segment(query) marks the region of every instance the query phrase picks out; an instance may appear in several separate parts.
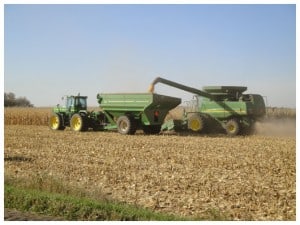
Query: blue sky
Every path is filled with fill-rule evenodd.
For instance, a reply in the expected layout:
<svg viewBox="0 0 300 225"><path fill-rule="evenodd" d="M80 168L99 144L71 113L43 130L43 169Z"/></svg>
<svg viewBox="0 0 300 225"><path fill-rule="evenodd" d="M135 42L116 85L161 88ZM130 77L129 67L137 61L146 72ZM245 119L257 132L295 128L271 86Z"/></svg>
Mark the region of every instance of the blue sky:
<svg viewBox="0 0 300 225"><path fill-rule="evenodd" d="M290 5L180 5L160 5L4 5L4 92L13 92L18 96L25 96L36 106L51 106L61 103L60 99L64 95L81 93L88 96L89 105L96 106L96 93L113 92L146 92L149 85L155 77L159 76L197 88L209 85L236 85L249 87L247 93L258 93L267 97L268 105L280 107L296 107L296 5ZM180 97L184 100L192 99L192 94L158 84L156 88L157 93Z"/></svg>

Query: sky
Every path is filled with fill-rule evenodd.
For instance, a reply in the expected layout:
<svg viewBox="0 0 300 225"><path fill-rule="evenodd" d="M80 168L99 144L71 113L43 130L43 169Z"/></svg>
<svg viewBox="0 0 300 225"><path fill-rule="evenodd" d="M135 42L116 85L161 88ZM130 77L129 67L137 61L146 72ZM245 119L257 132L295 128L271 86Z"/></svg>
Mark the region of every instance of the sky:
<svg viewBox="0 0 300 225"><path fill-rule="evenodd" d="M120 5L75 5L32 5L4 4L4 92L14 92L17 97L25 96L35 106L53 106L60 102L63 95L87 95L89 106L97 106L96 95L100 93L129 92L147 92L149 84L158 76L196 88L211 85L223 85L248 86L247 93L260 94L266 98L268 106L296 108L296 5L227 4L223 5L190 4L170 5L132 5L128 4ZM183 98L183 101L191 99L194 95L159 83L156 87L156 93Z"/></svg>

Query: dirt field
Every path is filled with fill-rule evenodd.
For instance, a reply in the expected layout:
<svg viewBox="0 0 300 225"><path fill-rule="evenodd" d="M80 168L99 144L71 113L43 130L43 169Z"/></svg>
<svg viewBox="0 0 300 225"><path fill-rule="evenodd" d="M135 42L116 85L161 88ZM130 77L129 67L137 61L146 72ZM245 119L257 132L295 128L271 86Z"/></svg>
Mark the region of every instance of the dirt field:
<svg viewBox="0 0 300 225"><path fill-rule="evenodd" d="M282 137L266 135L260 135L230 138L222 135L208 136L188 136L170 135L146 136L141 133L133 136L125 136L112 132L96 132L76 133L69 130L61 131L51 131L47 126L35 126L5 125L5 152L4 157L5 175L13 177L29 177L35 175L45 175L60 179L64 183L85 189L93 193L100 193L118 200L143 206L159 211L191 216L200 216L209 210L215 210L227 215L230 220L296 220L296 138L292 135Z"/></svg>

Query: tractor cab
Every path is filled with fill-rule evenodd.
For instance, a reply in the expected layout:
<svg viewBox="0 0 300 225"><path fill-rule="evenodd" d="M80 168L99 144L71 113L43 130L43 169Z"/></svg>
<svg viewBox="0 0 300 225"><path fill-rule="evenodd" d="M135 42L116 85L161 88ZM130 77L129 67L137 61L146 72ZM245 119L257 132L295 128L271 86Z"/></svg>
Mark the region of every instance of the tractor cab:
<svg viewBox="0 0 300 225"><path fill-rule="evenodd" d="M81 110L87 110L87 96L81 96L77 95L79 96L68 96L66 97L66 101L65 106L67 111L72 112L79 112Z"/></svg>

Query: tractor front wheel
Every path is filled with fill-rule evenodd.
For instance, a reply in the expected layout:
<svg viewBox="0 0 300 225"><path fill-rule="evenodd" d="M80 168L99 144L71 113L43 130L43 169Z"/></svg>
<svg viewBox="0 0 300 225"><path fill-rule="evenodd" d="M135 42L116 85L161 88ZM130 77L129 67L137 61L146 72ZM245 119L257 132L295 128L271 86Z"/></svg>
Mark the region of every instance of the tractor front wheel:
<svg viewBox="0 0 300 225"><path fill-rule="evenodd" d="M56 113L54 114L52 114L49 119L49 127L53 130L64 130L65 128L65 126L63 126L63 121L62 116Z"/></svg>
<svg viewBox="0 0 300 225"><path fill-rule="evenodd" d="M70 122L70 126L73 131L86 131L88 129L86 120L84 116L79 114L74 114L71 118Z"/></svg>
<svg viewBox="0 0 300 225"><path fill-rule="evenodd" d="M136 125L135 121L132 117L128 116L120 116L117 121L117 125L118 131L120 134L128 134L132 135L135 134L136 130Z"/></svg>

